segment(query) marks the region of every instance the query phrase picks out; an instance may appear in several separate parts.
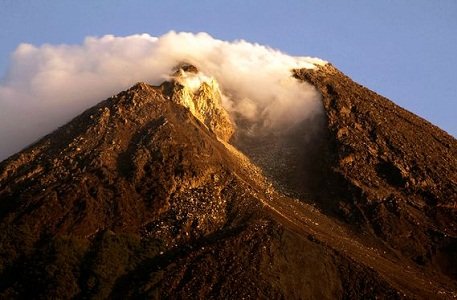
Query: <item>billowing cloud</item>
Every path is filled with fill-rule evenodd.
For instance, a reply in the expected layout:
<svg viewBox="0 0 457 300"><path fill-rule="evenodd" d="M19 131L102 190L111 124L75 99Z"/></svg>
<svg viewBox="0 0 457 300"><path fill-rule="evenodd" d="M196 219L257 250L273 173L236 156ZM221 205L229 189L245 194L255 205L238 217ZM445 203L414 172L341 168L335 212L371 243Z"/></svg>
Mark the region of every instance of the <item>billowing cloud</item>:
<svg viewBox="0 0 457 300"><path fill-rule="evenodd" d="M197 66L202 73L215 78L219 83L224 94L223 104L230 113L240 115L248 119L261 121L264 126L275 127L305 119L320 109L319 94L310 86L293 79L290 71L294 68L313 68L317 64L325 64L322 60L306 57L293 57L264 46L243 41L228 42L216 39L205 33L194 34L170 32L160 37L153 37L147 34L118 37L107 35L99 38L93 37L86 38L82 45L43 45L38 47L28 44L20 44L13 54L9 70L0 84L0 161L68 121L79 113L106 98L128 88L139 80L152 84L159 84L169 78L172 69L178 64L184 62Z"/></svg>

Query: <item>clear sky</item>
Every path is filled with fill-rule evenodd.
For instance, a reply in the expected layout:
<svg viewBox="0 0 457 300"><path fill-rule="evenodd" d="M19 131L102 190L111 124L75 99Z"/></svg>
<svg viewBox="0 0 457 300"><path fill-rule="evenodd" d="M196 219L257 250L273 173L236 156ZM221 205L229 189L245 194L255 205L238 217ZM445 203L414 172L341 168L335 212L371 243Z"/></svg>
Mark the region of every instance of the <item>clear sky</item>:
<svg viewBox="0 0 457 300"><path fill-rule="evenodd" d="M10 55L19 44L24 42L36 45L65 43L70 44L80 44L86 36L98 36L109 34L124 36L136 33L147 33L158 36L170 31L206 32L219 39L227 40L242 39L267 45L293 55L316 56L329 61L355 80L437 125L457 137L457 4L455 0L350 1L302 0L265 1L233 0L192 1L100 0L75 1L63 0L0 0L0 79L6 73Z"/></svg>

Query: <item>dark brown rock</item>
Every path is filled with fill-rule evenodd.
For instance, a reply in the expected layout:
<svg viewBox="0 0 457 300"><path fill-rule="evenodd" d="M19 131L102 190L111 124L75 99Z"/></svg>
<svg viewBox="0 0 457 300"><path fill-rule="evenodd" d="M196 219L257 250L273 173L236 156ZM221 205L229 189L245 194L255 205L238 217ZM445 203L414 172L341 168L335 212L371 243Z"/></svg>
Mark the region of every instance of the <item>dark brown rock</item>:
<svg viewBox="0 0 457 300"><path fill-rule="evenodd" d="M454 138L430 123L396 105L389 100L359 85L329 64L314 71L302 69L295 71L295 76L314 85L322 94L328 125L328 176L333 179L330 186L324 190L338 189L346 192L338 199L344 203L332 203L333 207L326 207L327 211L338 205L347 207L338 213L350 223L357 223L370 229L386 244L417 263L445 273L453 278L457 278L456 268L450 267L457 265L457 256L455 251L457 243L457 142Z"/></svg>

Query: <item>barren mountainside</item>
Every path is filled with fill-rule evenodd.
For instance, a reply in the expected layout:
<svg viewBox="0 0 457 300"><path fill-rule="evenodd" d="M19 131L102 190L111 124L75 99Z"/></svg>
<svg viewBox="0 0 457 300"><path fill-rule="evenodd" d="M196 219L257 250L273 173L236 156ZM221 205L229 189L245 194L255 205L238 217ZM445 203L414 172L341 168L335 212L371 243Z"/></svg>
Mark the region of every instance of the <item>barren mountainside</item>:
<svg viewBox="0 0 457 300"><path fill-rule="evenodd" d="M198 72L194 66L182 65L171 79L157 87L141 83L92 107L65 125L0 164L0 298L77 299L111 298L272 299L362 299L370 298L409 299L446 299L457 297L457 141L445 132L358 84L330 65L293 71L296 80L310 83L321 93L324 115L305 121L286 131L255 137L244 134L241 124L235 124L223 107L217 82L203 83L197 88L187 87L180 79L180 74Z"/></svg>
<svg viewBox="0 0 457 300"><path fill-rule="evenodd" d="M309 82L316 86L322 94L328 122L328 158L332 173L338 177L348 194L332 198L338 200L339 214L349 222L365 224L379 237L392 247L421 265L437 265L444 272L457 279L456 261L457 237L456 211L457 205L457 142L453 137L426 121L399 107L390 101L359 85L330 65L312 73L304 69L295 71L295 77ZM336 202L331 202L327 209L334 209ZM326 190L332 189L332 184Z"/></svg>

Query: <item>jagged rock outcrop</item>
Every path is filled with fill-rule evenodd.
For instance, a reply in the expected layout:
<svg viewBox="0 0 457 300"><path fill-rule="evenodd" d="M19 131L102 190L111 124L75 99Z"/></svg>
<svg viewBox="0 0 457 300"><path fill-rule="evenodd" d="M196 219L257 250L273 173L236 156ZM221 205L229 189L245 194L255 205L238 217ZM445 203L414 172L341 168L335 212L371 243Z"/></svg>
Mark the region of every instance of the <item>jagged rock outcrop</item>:
<svg viewBox="0 0 457 300"><path fill-rule="evenodd" d="M244 298L331 299L375 298L410 299L450 298L456 295L457 286L448 270L441 272L437 260L452 261L442 248L433 256L430 268L421 265L404 249L377 231L373 234L364 232L365 225L375 230L376 216L382 225L387 220L397 227L413 213L428 222L426 229L444 230L438 221L403 204L408 213L390 214L369 214L372 203L389 204L372 195L396 194L400 203L409 196L407 187L392 185L397 179L378 170L378 159L393 160L400 166L398 153L387 147L383 155L371 157L371 150L358 144L370 142L379 154L378 139L388 139L388 132L366 134L363 128L378 128L377 119L361 100L352 104L349 114L356 114L355 119L339 119L344 107L353 99L346 94L354 87L354 100L361 93L372 94L348 80L330 66L315 70L298 70L295 75L314 84L322 93L328 121L323 128L327 134L315 154L323 149L323 158L297 167L322 169L312 189L298 190L296 194L285 192L277 184L274 171L265 179L262 171L228 142L235 128L221 104L217 83L200 79L194 66L180 65L171 80L157 87L140 83L86 111L64 126L0 164L0 298L21 298L195 298L240 299ZM431 192L442 191L441 197L452 196L452 173L446 173L451 177L449 187L442 187L439 179L433 178L435 187ZM444 246L452 237L452 231L446 231L448 240L423 239L427 247ZM456 141L433 128L440 143L448 143L452 155ZM294 150L280 155L303 155L300 144L286 144ZM298 140L306 130L299 127L291 136ZM300 185L296 179L286 190L291 192ZM348 153L357 158L349 169ZM363 132L353 138L350 133L357 128ZM404 227L416 234L422 232L418 228ZM331 88L339 94L328 94L324 88ZM449 222L456 223L448 207ZM442 172L443 167L433 166L433 171ZM347 125L347 134L337 132ZM383 99L376 98L380 105L387 105ZM413 146L402 142L400 149ZM285 176L290 179L295 169Z"/></svg>
<svg viewBox="0 0 457 300"><path fill-rule="evenodd" d="M182 105L190 110L193 115L224 141L228 141L231 137L234 131L233 125L227 112L222 105L221 92L217 81L200 74L197 68L191 65L185 64L179 66L177 71L173 75L173 79L171 82L171 99L175 102Z"/></svg>

